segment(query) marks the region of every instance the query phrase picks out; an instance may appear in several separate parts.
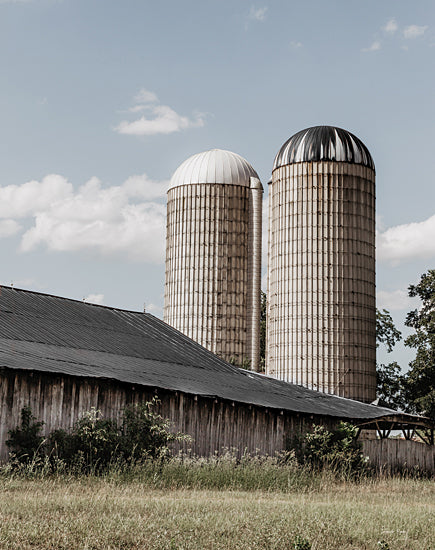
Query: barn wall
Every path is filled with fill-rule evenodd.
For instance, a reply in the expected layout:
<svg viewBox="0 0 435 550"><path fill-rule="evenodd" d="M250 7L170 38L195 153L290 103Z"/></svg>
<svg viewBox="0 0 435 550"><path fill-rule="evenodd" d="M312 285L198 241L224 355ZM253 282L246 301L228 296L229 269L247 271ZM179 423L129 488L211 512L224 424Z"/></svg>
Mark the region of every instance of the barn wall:
<svg viewBox="0 0 435 550"><path fill-rule="evenodd" d="M221 451L225 448L236 448L241 452L272 454L285 448L288 439L318 423L332 426L332 421L313 416L307 417L276 410L202 397L197 397L181 393L134 386L113 381L81 378L40 372L21 371L4 368L0 370L0 460L7 460L8 452L5 442L8 438L8 430L19 426L21 409L26 405L30 406L35 417L44 422L45 435L58 428L69 429L84 412L95 406L106 417L120 419L123 407L129 403L149 401L157 394L160 400L158 412L173 422L175 431L181 431L192 436L193 442L186 445L195 454L205 456Z"/></svg>
<svg viewBox="0 0 435 550"><path fill-rule="evenodd" d="M380 471L393 471L405 468L411 470L417 468L421 471L429 472L435 475L435 448L433 445L429 446L423 443L413 441L397 439L377 439L373 440L363 440L363 453L369 457L370 464Z"/></svg>

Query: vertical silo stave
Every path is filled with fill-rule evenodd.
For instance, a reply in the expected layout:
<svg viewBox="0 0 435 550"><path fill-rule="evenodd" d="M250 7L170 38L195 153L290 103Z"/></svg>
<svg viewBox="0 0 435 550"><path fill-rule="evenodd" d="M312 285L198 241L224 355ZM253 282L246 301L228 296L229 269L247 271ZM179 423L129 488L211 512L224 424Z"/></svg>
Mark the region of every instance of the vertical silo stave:
<svg viewBox="0 0 435 550"><path fill-rule="evenodd" d="M266 372L274 376L318 390L364 401L372 401L375 397L376 382L375 291L375 169L370 153L360 140L345 130L324 126L301 131L287 141L276 156L269 193L268 319Z"/></svg>
<svg viewBox="0 0 435 550"><path fill-rule="evenodd" d="M225 359L240 364L249 359L252 368L256 369L258 364L258 340L259 322L255 321L259 313L260 291L260 265L256 258L261 258L261 207L258 215L258 203L262 196L262 188L257 174L247 161L234 153L216 149L192 156L183 163L173 175L168 193L166 262L164 312L164 320L211 351Z"/></svg>

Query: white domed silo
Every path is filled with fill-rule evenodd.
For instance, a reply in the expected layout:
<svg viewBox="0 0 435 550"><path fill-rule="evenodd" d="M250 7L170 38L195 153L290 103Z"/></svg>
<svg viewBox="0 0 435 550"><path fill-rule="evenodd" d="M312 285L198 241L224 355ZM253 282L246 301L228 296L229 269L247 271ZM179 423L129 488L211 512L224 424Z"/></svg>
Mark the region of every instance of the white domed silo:
<svg viewBox="0 0 435 550"><path fill-rule="evenodd" d="M194 155L181 164L172 177L168 193L164 311L164 320L168 323L225 360L241 364L248 360L252 369L257 370L259 363L259 339L261 276L261 225L263 188L256 172L246 160L232 152L216 149Z"/></svg>
<svg viewBox="0 0 435 550"><path fill-rule="evenodd" d="M320 391L368 402L375 400L376 386L375 238L375 166L368 149L357 137L342 129L328 126L318 126L298 132L282 146L275 159L269 193L268 308L266 374Z"/></svg>

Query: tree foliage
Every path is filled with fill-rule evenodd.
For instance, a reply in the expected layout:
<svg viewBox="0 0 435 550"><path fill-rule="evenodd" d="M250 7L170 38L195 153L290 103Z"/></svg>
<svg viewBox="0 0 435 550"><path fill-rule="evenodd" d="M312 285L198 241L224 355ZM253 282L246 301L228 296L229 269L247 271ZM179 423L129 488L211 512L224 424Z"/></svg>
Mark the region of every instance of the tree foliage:
<svg viewBox="0 0 435 550"><path fill-rule="evenodd" d="M405 339L405 345L416 350L416 357L410 364L410 369L405 380L405 390L407 397L416 411L424 414L435 420L435 268L422 275L418 284L408 286L409 297L418 297L421 301L421 307L408 313L405 324L414 329L414 333Z"/></svg>
<svg viewBox="0 0 435 550"><path fill-rule="evenodd" d="M400 331L395 327L394 322L389 312L385 309L380 310L376 309L376 345L378 348L380 344L385 344L388 354L392 351L396 343L401 340L402 336Z"/></svg>
<svg viewBox="0 0 435 550"><path fill-rule="evenodd" d="M403 376L399 365L396 361L386 364L378 363L376 367L377 375L377 396L381 404L395 409L406 410L407 405L403 389ZM376 309L376 346L379 347L382 343L386 348L388 353L391 353L396 343L401 340L402 336L400 331L395 326L393 320L389 312L384 309L381 311Z"/></svg>

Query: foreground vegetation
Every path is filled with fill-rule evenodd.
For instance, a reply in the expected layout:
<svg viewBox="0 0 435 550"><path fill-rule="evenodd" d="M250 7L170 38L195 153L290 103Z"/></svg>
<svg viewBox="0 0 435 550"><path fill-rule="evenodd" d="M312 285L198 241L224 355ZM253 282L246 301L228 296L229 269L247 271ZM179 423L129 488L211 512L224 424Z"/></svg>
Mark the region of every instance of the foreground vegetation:
<svg viewBox="0 0 435 550"><path fill-rule="evenodd" d="M9 432L10 462L0 468L0 550L165 549L271 549L309 550L320 549L435 550L435 483L416 474L393 478L376 476L368 467L352 425L341 423L332 432L321 426L288 443L292 449L272 457L241 455L234 449L206 459L182 454L172 456L167 445L190 442L186 435L170 433L169 422L153 412L153 402L125 408L122 424L103 418L96 409L85 413L69 433L58 429L45 439L41 436L42 423L35 418L29 408L23 407L21 424Z"/></svg>
<svg viewBox="0 0 435 550"><path fill-rule="evenodd" d="M110 550L119 549L272 549L320 550L338 549L435 550L435 487L433 481L420 479L388 478L375 480L367 478L354 482L339 480L327 472L317 474L301 471L299 477L288 467L277 468L270 462L263 465L264 474L261 482L255 483L257 469L222 460L211 464L183 465L179 462L162 464L159 471L155 464L136 472L111 471L102 476L31 475L4 473L0 475L0 548L9 550L76 549ZM263 487L268 476L270 484L268 491ZM274 471L279 479L273 481Z"/></svg>

